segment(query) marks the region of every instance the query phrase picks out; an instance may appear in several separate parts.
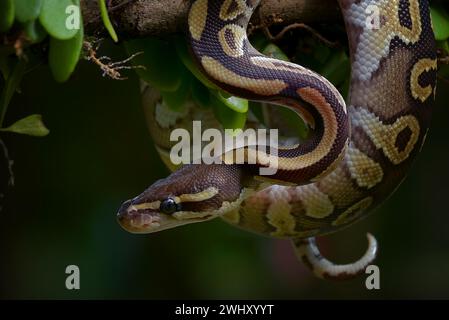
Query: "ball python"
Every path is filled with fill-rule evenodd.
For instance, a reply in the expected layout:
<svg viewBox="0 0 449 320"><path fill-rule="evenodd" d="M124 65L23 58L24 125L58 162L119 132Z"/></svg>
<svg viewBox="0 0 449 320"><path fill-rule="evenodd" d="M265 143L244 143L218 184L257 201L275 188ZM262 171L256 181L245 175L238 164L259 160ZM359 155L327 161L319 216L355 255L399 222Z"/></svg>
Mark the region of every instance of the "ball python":
<svg viewBox="0 0 449 320"><path fill-rule="evenodd" d="M220 217L232 224L246 230L273 237L291 239L297 256L319 277L333 279L349 278L361 273L377 256L377 240L368 233L369 246L364 256L352 264L336 265L322 256L315 241L316 237L337 231L359 220L393 193L405 177L413 160L420 151L427 135L436 88L437 59L428 0L338 0L343 16L348 36L351 61L351 84L347 104L334 86L323 77L301 66L262 55L248 41L246 29L259 0L194 0L191 5L187 25L187 37L193 58L204 75L220 88L230 94L252 100L272 103L293 109L313 129L310 138L303 143L279 148L277 152L279 170L273 177L261 177L258 170L266 164L261 160L271 153L246 147L246 156L256 161L243 164L234 163L185 165L166 178L156 182L138 196L123 203L117 215L121 226L131 233L150 233L187 224L201 222Z"/></svg>

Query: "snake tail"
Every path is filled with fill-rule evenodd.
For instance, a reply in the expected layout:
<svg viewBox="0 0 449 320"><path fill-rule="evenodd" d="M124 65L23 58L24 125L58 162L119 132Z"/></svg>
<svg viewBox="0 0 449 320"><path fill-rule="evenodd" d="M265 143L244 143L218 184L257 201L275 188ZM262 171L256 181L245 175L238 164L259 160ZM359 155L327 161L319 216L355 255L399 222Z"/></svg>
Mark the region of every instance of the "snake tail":
<svg viewBox="0 0 449 320"><path fill-rule="evenodd" d="M345 280L353 278L358 275L364 273L367 267L373 263L376 258L378 250L377 242L374 236L368 233L367 235L368 241L368 247L364 255L357 261L349 264L339 265L335 264L323 257L317 245L314 237L303 239L296 239L292 241L297 257L319 278L335 280Z"/></svg>

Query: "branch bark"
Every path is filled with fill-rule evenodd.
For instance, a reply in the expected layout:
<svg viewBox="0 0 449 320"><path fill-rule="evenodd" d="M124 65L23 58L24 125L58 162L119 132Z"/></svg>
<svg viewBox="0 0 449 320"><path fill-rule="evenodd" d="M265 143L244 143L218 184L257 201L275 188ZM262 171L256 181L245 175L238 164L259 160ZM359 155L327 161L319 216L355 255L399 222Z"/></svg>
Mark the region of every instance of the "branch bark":
<svg viewBox="0 0 449 320"><path fill-rule="evenodd" d="M117 32L126 38L152 36L162 36L182 31L185 26L190 0L133 0L110 13L115 25ZM336 0L262 0L250 23L254 26L271 26L277 24L288 24L296 22L308 23L325 22L336 22L341 20L341 15ZM87 34L94 35L103 30L98 8L97 1L87 0L82 0L82 7L85 24ZM112 4L117 5L126 0L113 0Z"/></svg>

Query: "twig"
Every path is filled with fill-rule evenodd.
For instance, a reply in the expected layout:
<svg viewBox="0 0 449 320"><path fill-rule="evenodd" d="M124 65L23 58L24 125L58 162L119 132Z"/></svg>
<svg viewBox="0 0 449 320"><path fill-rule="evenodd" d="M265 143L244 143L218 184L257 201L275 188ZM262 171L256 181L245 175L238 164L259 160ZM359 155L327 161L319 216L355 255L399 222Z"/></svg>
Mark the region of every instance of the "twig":
<svg viewBox="0 0 449 320"><path fill-rule="evenodd" d="M116 31L121 35L121 39L137 38L152 36L165 36L180 32L184 32L191 0L115 0L109 8L108 12L113 12L112 17ZM297 22L306 23L310 25L314 23L335 23L342 24L341 12L336 0L262 0L260 5L250 21L253 26L259 26L286 25ZM89 35L96 35L99 30L103 30L99 13L97 1L87 0L81 0L85 25L85 32Z"/></svg>
<svg viewBox="0 0 449 320"><path fill-rule="evenodd" d="M125 0L120 3L114 6L109 6L109 10L107 10L111 13L125 6L134 1L137 1L135 0Z"/></svg>
<svg viewBox="0 0 449 320"><path fill-rule="evenodd" d="M445 64L449 64L449 56L444 56L446 57L442 57L438 58L438 63Z"/></svg>
<svg viewBox="0 0 449 320"><path fill-rule="evenodd" d="M145 67L141 65L133 66L127 64L133 59L144 52L139 52L135 53L129 57L121 61L112 62L112 58L105 56L97 57L97 52L101 45L100 40L94 47L94 44L88 41L84 41L83 47L87 52L85 59L94 63L103 71L103 76L107 76L115 80L125 80L128 78L121 75L120 70L145 69Z"/></svg>
<svg viewBox="0 0 449 320"><path fill-rule="evenodd" d="M441 48L438 48L437 51L437 55L438 63L445 64L449 64L449 53L445 50Z"/></svg>
<svg viewBox="0 0 449 320"><path fill-rule="evenodd" d="M20 31L18 32L14 32L10 34L3 34L3 38L0 44L4 46L7 50L11 50L11 53L16 53L14 54L18 57L23 57L27 58L22 54L24 53L24 49L30 44L30 42L24 31Z"/></svg>
<svg viewBox="0 0 449 320"><path fill-rule="evenodd" d="M292 30L299 29L304 29L310 32L311 34L331 48L335 48L339 46L339 42L338 41L334 41L334 42L329 40L323 36L317 31L311 27L303 23L294 23L285 27L275 36L273 36L268 27L264 27L263 30L266 36L272 41L277 42L281 40L285 35L288 32Z"/></svg>

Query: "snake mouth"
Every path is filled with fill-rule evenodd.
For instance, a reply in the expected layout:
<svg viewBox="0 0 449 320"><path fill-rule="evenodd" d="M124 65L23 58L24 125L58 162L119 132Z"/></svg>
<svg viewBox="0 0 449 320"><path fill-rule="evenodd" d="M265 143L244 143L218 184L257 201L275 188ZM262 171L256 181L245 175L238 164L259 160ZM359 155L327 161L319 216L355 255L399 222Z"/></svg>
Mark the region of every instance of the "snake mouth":
<svg viewBox="0 0 449 320"><path fill-rule="evenodd" d="M186 224L206 221L216 217L217 216L206 212L193 212L181 211L172 215L164 214L153 209L142 208L142 204L137 204L132 200L128 200L122 204L117 214L117 221L123 229L131 233L138 234L145 234L152 233Z"/></svg>
<svg viewBox="0 0 449 320"><path fill-rule="evenodd" d="M158 212L153 211L146 209L137 209L132 205L132 201L128 200L121 206L117 214L117 219L120 225L127 231L133 233L149 233L155 231L159 229L161 225L161 218Z"/></svg>

